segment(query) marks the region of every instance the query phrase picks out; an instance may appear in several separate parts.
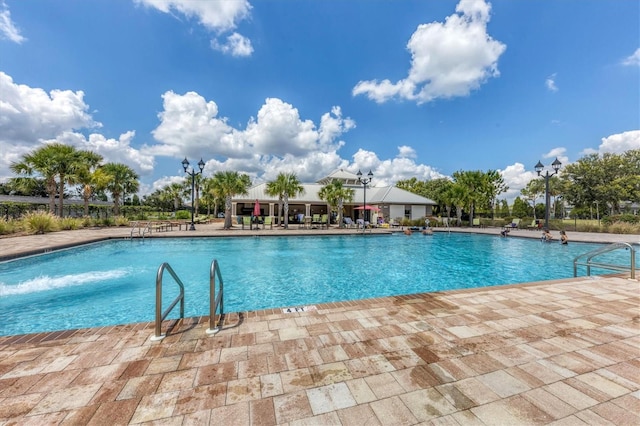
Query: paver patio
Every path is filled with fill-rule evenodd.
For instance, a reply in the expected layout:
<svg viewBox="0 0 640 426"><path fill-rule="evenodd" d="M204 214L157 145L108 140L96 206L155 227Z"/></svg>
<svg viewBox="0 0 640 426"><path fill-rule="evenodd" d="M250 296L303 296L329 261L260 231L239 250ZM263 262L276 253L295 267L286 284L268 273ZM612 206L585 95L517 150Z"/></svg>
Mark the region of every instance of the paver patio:
<svg viewBox="0 0 640 426"><path fill-rule="evenodd" d="M0 424L289 424L293 425L410 424L599 424L640 425L640 282L624 278L607 276L422 294L318 305L308 312L283 313L282 309L227 314L222 330L214 336L207 336L208 318L190 318L178 323L162 342L152 342L153 324L148 323L32 335L0 337Z"/></svg>

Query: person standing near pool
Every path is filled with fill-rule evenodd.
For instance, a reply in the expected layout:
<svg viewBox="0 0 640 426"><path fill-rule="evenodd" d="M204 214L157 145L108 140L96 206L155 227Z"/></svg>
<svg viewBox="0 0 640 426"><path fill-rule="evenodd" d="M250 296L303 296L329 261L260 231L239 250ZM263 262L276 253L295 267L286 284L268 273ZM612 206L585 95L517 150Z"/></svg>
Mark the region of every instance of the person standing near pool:
<svg viewBox="0 0 640 426"><path fill-rule="evenodd" d="M553 237L552 235L546 227L543 231L542 238L541 236L542 241L549 242L553 239Z"/></svg>
<svg viewBox="0 0 640 426"><path fill-rule="evenodd" d="M564 245L568 244L568 236L567 236L565 231L563 230L561 230L560 233L560 243Z"/></svg>

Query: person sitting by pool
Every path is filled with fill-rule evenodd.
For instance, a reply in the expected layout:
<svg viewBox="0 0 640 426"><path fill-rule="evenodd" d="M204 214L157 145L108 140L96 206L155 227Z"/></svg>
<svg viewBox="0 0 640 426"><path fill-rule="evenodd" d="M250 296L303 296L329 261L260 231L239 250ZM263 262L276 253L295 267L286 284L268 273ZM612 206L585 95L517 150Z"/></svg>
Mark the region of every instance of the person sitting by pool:
<svg viewBox="0 0 640 426"><path fill-rule="evenodd" d="M510 229L508 228L504 228L501 232L501 236L506 237L509 235Z"/></svg>
<svg viewBox="0 0 640 426"><path fill-rule="evenodd" d="M568 244L568 236L567 236L565 231L563 230L561 230L560 233L560 243L564 245Z"/></svg>
<svg viewBox="0 0 640 426"><path fill-rule="evenodd" d="M552 234L550 232L546 227L543 231L541 239L546 242L550 242L553 238Z"/></svg>

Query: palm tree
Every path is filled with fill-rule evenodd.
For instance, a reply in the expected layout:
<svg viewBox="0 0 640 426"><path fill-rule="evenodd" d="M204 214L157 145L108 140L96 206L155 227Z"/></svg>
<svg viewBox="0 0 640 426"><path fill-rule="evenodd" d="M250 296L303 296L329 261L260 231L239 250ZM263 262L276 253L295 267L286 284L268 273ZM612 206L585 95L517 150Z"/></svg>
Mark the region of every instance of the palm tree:
<svg viewBox="0 0 640 426"><path fill-rule="evenodd" d="M288 228L289 197L294 198L299 195L304 194L304 188L294 173L279 173L275 180L267 183L266 194L272 196L278 195L282 200L284 204L284 223L285 228Z"/></svg>
<svg viewBox="0 0 640 426"><path fill-rule="evenodd" d="M119 216L120 210L120 197L124 194L129 193L129 194L137 192L139 188L138 175L135 171L125 164L119 163L106 163L100 170L108 176L108 180L103 188L111 193L114 203L114 214Z"/></svg>
<svg viewBox="0 0 640 426"><path fill-rule="evenodd" d="M53 143L39 148L28 154L23 155L22 160L11 164L10 169L15 173L22 176L30 176L39 175L46 181L46 190L49 197L49 205L50 213L55 213L55 201L56 193L58 193L60 198L60 216L62 212L64 189L64 174L65 166L61 167L60 161L67 159L75 149L69 146L58 143ZM61 176L58 184L55 180L58 176ZM60 175L60 170L64 172Z"/></svg>
<svg viewBox="0 0 640 426"><path fill-rule="evenodd" d="M235 195L246 195L251 184L250 179L248 175L230 171L226 171L222 172L218 172L213 176L212 189L216 194L224 197L225 201L225 219L223 229L230 229L232 226L232 197Z"/></svg>
<svg viewBox="0 0 640 426"><path fill-rule="evenodd" d="M469 224L473 223L473 216L476 205L482 205L487 201L487 197L485 189L486 180L482 171L458 171L453 174L455 185L464 187L464 191L459 192L458 195L464 195L464 197L458 199L458 201L463 203L461 206L468 207L469 217ZM459 216L459 223L461 220L461 216Z"/></svg>
<svg viewBox="0 0 640 426"><path fill-rule="evenodd" d="M353 201L355 191L351 188L345 188L341 180L333 179L330 183L321 188L318 194L319 198L326 201L330 205L332 209L337 209L338 215L338 222L340 228L345 227L342 220L344 200L349 202Z"/></svg>
<svg viewBox="0 0 640 426"><path fill-rule="evenodd" d="M206 204L207 208L207 214L210 215L211 213L211 208L213 205L213 210L214 216L217 212L218 205L224 204L224 199L216 191L213 184L214 181L213 178L204 178L202 186L203 187L202 192L202 201Z"/></svg>
<svg viewBox="0 0 640 426"><path fill-rule="evenodd" d="M467 204L469 197L468 190L463 184L457 183L452 184L446 192L445 197L451 205L455 206L456 209L457 225L461 227L463 207Z"/></svg>
<svg viewBox="0 0 640 426"><path fill-rule="evenodd" d="M89 199L93 196L96 187L101 185L99 182L105 174L98 172L98 167L104 158L100 155L89 151L81 151L79 152L81 160L76 177L77 182L81 187L82 195L84 203L84 216L89 216Z"/></svg>
<svg viewBox="0 0 640 426"><path fill-rule="evenodd" d="M172 201L174 212L180 208L182 199L185 195L185 185L180 183L173 183L163 188L163 192L167 199Z"/></svg>

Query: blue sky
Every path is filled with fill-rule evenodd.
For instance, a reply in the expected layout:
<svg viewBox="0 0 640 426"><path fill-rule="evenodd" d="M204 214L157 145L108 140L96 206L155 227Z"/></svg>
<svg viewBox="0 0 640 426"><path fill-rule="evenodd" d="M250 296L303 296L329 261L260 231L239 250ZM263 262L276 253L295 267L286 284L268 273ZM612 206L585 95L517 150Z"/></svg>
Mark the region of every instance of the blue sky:
<svg viewBox="0 0 640 426"><path fill-rule="evenodd" d="M501 197L512 199L535 174L533 167L539 160L548 165L557 157L566 165L591 152L619 152L640 148L640 5L639 1L550 0L442 1L380 0L274 0L246 1L224 0L0 0L0 181L10 177L9 164L46 142L58 141L100 153L109 161L126 163L141 175L141 195L184 178L180 162L186 156L194 165L201 157L206 161L205 176L224 169L248 173L255 183L271 180L280 172L295 172L303 182L313 182L336 169L374 171L374 185L385 185L413 177L423 180L452 175L457 170L500 170L511 190Z"/></svg>

